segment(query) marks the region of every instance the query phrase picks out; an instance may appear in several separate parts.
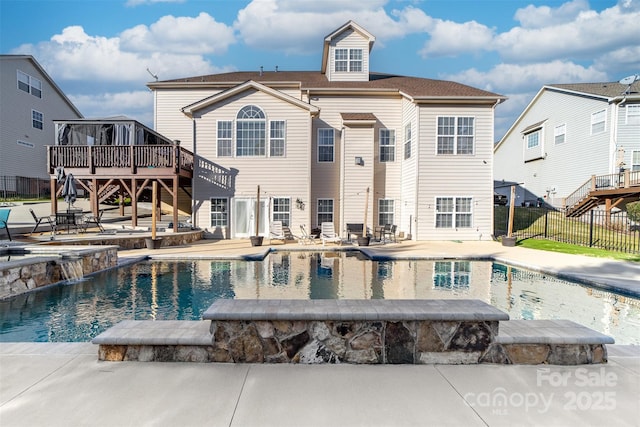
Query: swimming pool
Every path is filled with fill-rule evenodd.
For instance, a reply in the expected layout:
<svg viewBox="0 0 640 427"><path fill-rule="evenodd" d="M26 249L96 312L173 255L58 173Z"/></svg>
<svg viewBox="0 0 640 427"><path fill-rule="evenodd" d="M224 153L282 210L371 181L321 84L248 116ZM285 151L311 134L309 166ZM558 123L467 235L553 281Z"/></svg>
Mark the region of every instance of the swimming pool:
<svg viewBox="0 0 640 427"><path fill-rule="evenodd" d="M214 300L222 298L265 299L365 299L478 298L505 311L514 319L569 319L614 337L617 344L640 344L640 300L597 290L575 283L497 263L476 261L373 261L366 259L358 252L275 252L262 261L149 261L101 273L67 285L52 287L0 302L0 341L58 342L71 341L86 341L123 319L198 320Z"/></svg>

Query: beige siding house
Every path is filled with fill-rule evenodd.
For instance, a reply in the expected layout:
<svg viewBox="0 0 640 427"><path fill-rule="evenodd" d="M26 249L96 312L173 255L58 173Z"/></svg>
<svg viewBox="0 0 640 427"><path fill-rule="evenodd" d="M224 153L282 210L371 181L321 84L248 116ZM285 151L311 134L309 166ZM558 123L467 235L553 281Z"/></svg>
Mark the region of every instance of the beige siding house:
<svg viewBox="0 0 640 427"><path fill-rule="evenodd" d="M54 119L79 119L83 116L35 59L29 55L0 55L0 94L2 105L0 109L0 192L10 194L19 190L16 186L16 177L49 179L49 173L45 145L50 145L55 136Z"/></svg>
<svg viewBox="0 0 640 427"><path fill-rule="evenodd" d="M369 60L375 37L354 22L348 22L325 38L321 71L265 71L224 73L148 83L155 96L155 129L195 153L197 166L193 184L193 220L209 237L242 238L255 234L256 218L260 218L259 233L267 237L270 221L282 221L297 235L303 225L309 231L324 222L333 222L337 233L346 237L346 224L365 222L370 233L385 224L394 224L403 236L414 240L469 239L490 239L492 231L492 158L494 107L506 98L499 95L453 82L376 73L369 70ZM260 215L256 210L259 185Z"/></svg>

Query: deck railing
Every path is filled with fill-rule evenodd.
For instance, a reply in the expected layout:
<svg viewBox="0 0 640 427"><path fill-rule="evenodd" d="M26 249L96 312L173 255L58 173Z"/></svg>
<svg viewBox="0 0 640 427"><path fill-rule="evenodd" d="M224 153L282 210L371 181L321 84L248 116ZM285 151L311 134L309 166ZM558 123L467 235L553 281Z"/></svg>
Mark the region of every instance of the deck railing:
<svg viewBox="0 0 640 427"><path fill-rule="evenodd" d="M565 198L564 206L569 209L575 206L592 192L592 191L623 188L627 188L640 185L640 171L631 171L627 169L619 173L614 174L594 175L575 191Z"/></svg>
<svg viewBox="0 0 640 427"><path fill-rule="evenodd" d="M49 166L52 174L55 168L59 166L67 168L88 168L93 175L96 168L129 168L134 175L137 168L174 168L176 173L182 170L193 171L194 163L193 153L179 146L173 145L133 145L123 146L109 145L89 146L67 145L65 146L48 146L48 152Z"/></svg>

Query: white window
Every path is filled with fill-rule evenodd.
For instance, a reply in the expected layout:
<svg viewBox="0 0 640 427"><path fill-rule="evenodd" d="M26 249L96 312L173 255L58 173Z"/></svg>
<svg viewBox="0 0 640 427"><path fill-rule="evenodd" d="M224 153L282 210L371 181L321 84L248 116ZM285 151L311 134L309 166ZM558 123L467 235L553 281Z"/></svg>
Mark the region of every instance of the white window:
<svg viewBox="0 0 640 427"><path fill-rule="evenodd" d="M379 129L379 162L391 162L395 161L395 130L387 129Z"/></svg>
<svg viewBox="0 0 640 427"><path fill-rule="evenodd" d="M436 228L470 228L472 225L472 198L466 197L438 197L436 200Z"/></svg>
<svg viewBox="0 0 640 427"><path fill-rule="evenodd" d="M233 132L233 121L217 121L217 157L231 157L233 144L232 140Z"/></svg>
<svg viewBox="0 0 640 427"><path fill-rule="evenodd" d="M606 129L606 110L602 110L591 114L591 135L592 135L604 132Z"/></svg>
<svg viewBox="0 0 640 427"><path fill-rule="evenodd" d="M228 227L228 198L211 198L211 227Z"/></svg>
<svg viewBox="0 0 640 427"><path fill-rule="evenodd" d="M362 49L351 49L342 48L334 50L334 61L335 63L334 67L336 72L362 72L363 68L363 54Z"/></svg>
<svg viewBox="0 0 640 427"><path fill-rule="evenodd" d="M269 140L270 148L270 157L281 157L285 156L285 136L286 132L285 121L277 120L279 121L270 121L270 136Z"/></svg>
<svg viewBox="0 0 640 427"><path fill-rule="evenodd" d="M541 129L536 130L536 131L529 133L525 135L526 145L527 149L532 149L538 147L540 144L540 139Z"/></svg>
<svg viewBox="0 0 640 427"><path fill-rule="evenodd" d="M640 171L640 151L633 151L632 154L632 159L631 170L634 171Z"/></svg>
<svg viewBox="0 0 640 427"><path fill-rule="evenodd" d="M334 129L328 129L324 128L322 129L318 129L318 143L317 154L318 162L334 162Z"/></svg>
<svg viewBox="0 0 640 427"><path fill-rule="evenodd" d="M562 124L557 126L554 128L554 140L555 144L561 144L565 142L566 138L566 124Z"/></svg>
<svg viewBox="0 0 640 427"><path fill-rule="evenodd" d="M378 214L379 216L378 221L378 225L382 226L388 224L394 224L394 200L388 199L379 199Z"/></svg>
<svg viewBox="0 0 640 427"><path fill-rule="evenodd" d="M411 147L412 141L412 136L411 125L410 123L405 126L405 132L404 153L404 159L408 159L411 157L412 153L412 145Z"/></svg>
<svg viewBox="0 0 640 427"><path fill-rule="evenodd" d="M266 121L264 112L258 107L250 105L242 108L237 114L236 135L236 156L240 157L253 156L265 156L266 152Z"/></svg>
<svg viewBox="0 0 640 427"><path fill-rule="evenodd" d="M291 207L291 203L290 198L273 198L273 204L272 221L281 221L283 226L290 226Z"/></svg>
<svg viewBox="0 0 640 427"><path fill-rule="evenodd" d="M640 104L630 104L626 106L626 124L640 124Z"/></svg>
<svg viewBox="0 0 640 427"><path fill-rule="evenodd" d="M474 117L438 117L437 132L437 154L473 154L474 150Z"/></svg>
<svg viewBox="0 0 640 427"><path fill-rule="evenodd" d="M42 99L42 82L38 79L31 76L19 70L17 72L17 85L18 89L22 90L35 96Z"/></svg>
<svg viewBox="0 0 640 427"><path fill-rule="evenodd" d="M43 128L43 113L40 112L35 110L32 110L32 127L38 129L42 130Z"/></svg>
<svg viewBox="0 0 640 427"><path fill-rule="evenodd" d="M333 222L333 199L317 199L317 225L320 226L324 222Z"/></svg>

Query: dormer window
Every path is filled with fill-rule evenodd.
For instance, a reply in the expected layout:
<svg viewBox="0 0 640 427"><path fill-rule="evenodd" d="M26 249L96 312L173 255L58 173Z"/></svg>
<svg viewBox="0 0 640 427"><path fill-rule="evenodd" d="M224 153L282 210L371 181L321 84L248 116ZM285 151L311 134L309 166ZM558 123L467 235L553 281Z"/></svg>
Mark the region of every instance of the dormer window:
<svg viewBox="0 0 640 427"><path fill-rule="evenodd" d="M338 49L335 49L335 72L362 72L363 68L363 54L362 49L351 49L342 48Z"/></svg>

